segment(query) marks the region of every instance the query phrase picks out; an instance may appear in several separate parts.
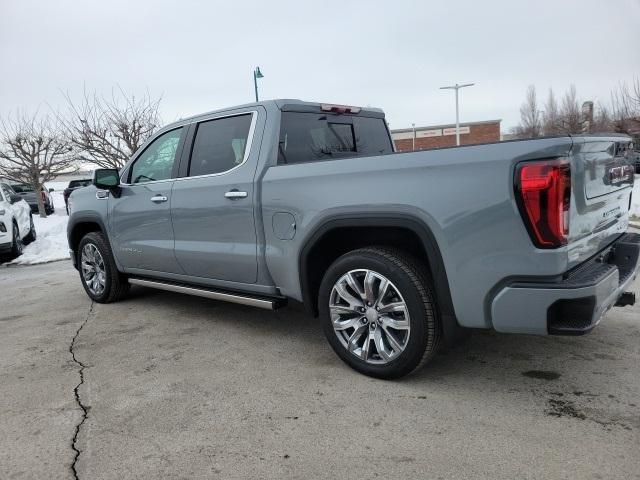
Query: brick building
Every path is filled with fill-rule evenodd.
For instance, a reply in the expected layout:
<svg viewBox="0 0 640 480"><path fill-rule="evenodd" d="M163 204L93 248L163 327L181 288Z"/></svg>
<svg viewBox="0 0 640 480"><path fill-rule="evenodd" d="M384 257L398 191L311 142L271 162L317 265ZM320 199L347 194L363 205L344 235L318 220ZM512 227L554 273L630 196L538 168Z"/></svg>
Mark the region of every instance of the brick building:
<svg viewBox="0 0 640 480"><path fill-rule="evenodd" d="M415 149L429 149L452 146L456 146L455 124L442 125L419 127L415 127ZM461 145L465 145L498 141L501 141L500 130L501 119L477 122L468 122L460 124L460 141ZM397 151L409 151L413 149L414 136L414 132L413 128L404 129L391 130L392 138L395 144Z"/></svg>

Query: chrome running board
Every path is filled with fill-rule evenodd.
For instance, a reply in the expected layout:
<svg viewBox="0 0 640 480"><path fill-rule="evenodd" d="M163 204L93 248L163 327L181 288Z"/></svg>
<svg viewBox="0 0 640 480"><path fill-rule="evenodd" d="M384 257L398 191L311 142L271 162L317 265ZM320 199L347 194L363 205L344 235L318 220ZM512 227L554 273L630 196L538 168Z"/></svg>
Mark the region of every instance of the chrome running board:
<svg viewBox="0 0 640 480"><path fill-rule="evenodd" d="M138 278L128 278L130 284L138 285L157 289L203 297L206 298L251 306L270 310L274 310L282 306L286 303L286 299L281 297L277 298L259 297L253 297L245 295L230 293L183 285Z"/></svg>

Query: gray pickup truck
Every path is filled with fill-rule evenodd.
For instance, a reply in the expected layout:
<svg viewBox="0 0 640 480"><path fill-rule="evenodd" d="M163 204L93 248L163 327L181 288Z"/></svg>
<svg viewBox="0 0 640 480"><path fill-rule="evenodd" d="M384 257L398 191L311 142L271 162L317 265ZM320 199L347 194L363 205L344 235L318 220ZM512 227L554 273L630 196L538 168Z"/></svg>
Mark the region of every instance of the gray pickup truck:
<svg viewBox="0 0 640 480"><path fill-rule="evenodd" d="M382 110L297 101L273 100L230 108L185 119L163 128L141 148L121 170L96 170L93 185L71 193L68 234L71 256L87 293L95 302L115 302L134 284L272 309L293 301L303 302L309 312L320 317L330 345L345 362L362 373L387 379L408 374L430 359L440 344L449 344L469 328L538 335L578 335L591 331L611 307L634 303L634 295L626 290L639 271L640 235L626 232L635 172L630 158L631 139L624 136L568 136L399 153L395 153Z"/></svg>

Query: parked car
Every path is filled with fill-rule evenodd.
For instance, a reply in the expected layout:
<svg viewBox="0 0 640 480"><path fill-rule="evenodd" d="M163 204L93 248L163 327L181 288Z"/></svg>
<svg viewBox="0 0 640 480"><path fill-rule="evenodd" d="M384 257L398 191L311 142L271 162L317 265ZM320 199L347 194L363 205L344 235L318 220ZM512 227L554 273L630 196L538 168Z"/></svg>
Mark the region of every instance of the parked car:
<svg viewBox="0 0 640 480"><path fill-rule="evenodd" d="M26 201L30 205L32 213L38 212L38 206L36 193L34 189L31 185L23 184L17 184L10 184L14 191ZM40 193L44 204L45 212L48 215L54 213L55 209L53 200L50 194L54 189L49 190L43 186Z"/></svg>
<svg viewBox="0 0 640 480"><path fill-rule="evenodd" d="M96 170L92 187L78 190L71 196L68 238L72 258L88 297L103 304L121 299L130 283L271 309L279 308L290 299L303 302L311 314L319 315L329 343L341 359L361 373L390 379L408 374L431 359L440 344L452 344L463 329L476 328L536 335L580 335L592 330L610 308L634 303L634 295L626 290L640 270L640 235L627 233L629 201L635 177L626 153L631 139L625 136L567 136L395 153L382 110L280 99L212 112L173 123L155 134L122 170Z"/></svg>
<svg viewBox="0 0 640 480"><path fill-rule="evenodd" d="M68 201L70 195L74 190L91 185L93 179L81 179L77 180L71 180L67 188L63 191L63 195L65 203L65 207L68 215L69 214Z"/></svg>
<svg viewBox="0 0 640 480"><path fill-rule="evenodd" d="M12 259L21 255L24 245L36 240L36 232L30 207L24 199L19 195L6 183L0 183L0 256L4 257L8 257Z"/></svg>

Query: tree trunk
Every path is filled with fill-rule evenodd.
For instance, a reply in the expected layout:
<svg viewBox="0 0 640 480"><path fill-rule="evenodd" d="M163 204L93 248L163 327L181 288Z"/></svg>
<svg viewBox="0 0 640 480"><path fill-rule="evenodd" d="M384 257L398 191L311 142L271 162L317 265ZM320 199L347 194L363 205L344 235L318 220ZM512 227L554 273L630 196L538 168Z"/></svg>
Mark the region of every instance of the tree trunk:
<svg viewBox="0 0 640 480"><path fill-rule="evenodd" d="M37 203L39 216L42 218L46 218L47 216L42 195L42 189L43 187L39 179L32 182L35 189Z"/></svg>

